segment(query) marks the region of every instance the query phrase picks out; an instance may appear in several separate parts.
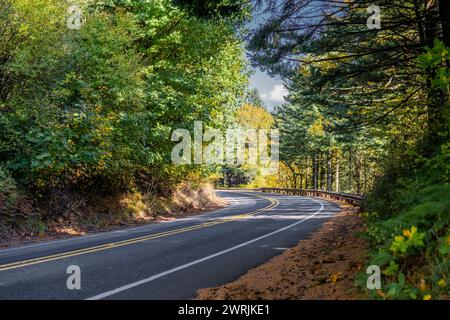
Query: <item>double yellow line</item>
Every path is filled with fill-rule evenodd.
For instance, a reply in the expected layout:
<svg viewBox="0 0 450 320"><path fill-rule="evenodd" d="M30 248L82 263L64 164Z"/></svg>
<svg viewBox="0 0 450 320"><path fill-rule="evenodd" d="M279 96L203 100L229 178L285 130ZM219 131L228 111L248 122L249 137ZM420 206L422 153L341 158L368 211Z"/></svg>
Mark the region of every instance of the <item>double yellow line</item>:
<svg viewBox="0 0 450 320"><path fill-rule="evenodd" d="M197 225L177 229L145 236L105 244L82 249L79 249L62 253L31 259L0 265L0 272L8 270L32 265L66 258L80 255L90 253L111 249L123 246L150 240L200 229L244 218L269 210L277 206L279 203L276 199L260 196L257 197L263 198L271 202L269 206L243 214L231 216L226 218Z"/></svg>

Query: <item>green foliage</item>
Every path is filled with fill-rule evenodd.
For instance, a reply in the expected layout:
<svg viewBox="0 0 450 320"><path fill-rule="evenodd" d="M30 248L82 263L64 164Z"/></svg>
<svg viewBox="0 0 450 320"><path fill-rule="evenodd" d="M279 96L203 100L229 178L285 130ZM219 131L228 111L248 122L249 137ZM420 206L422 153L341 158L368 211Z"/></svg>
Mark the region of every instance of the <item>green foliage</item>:
<svg viewBox="0 0 450 320"><path fill-rule="evenodd" d="M416 248L424 247L423 239L425 235L424 233L417 232L417 228L413 225L410 230L407 229L403 230L403 235L395 236L393 241L389 249L395 254L399 252L405 254L409 250Z"/></svg>
<svg viewBox="0 0 450 320"><path fill-rule="evenodd" d="M230 17L236 19L241 19L248 18L250 14L250 3L245 0L214 0L210 1L202 0L173 0L175 4L188 9L190 13L199 17L204 18Z"/></svg>
<svg viewBox="0 0 450 320"><path fill-rule="evenodd" d="M411 286L406 283L406 279L404 274L402 273L398 273L398 277L396 282L393 282L387 285L385 290L386 290L388 299L389 298L400 299L416 299L418 295L418 289Z"/></svg>
<svg viewBox="0 0 450 320"><path fill-rule="evenodd" d="M246 103L251 105L265 109L266 109L264 102L261 97L258 90L256 88L254 89L248 90L246 93Z"/></svg>
<svg viewBox="0 0 450 320"><path fill-rule="evenodd" d="M272 73L284 77L289 92L287 102L276 109L276 121L281 133L281 158L292 173L291 186L296 187L299 175L300 186L324 188L323 178L325 170L329 179L333 175L331 165L340 163L339 190L365 193L366 238L370 240L372 250L368 264L383 267L383 290L369 292L374 298L395 299L422 299L449 298L449 280L448 231L450 216L449 159L450 117L449 108L450 40L446 32L440 32L437 24L450 20L449 11L435 2L392 0L387 7L385 1L370 1L382 9L381 29L367 29L367 3L342 1L337 11L334 2L323 1L320 14L294 1L267 0L265 13L268 17L251 38L248 48L253 51L252 61ZM436 16L438 21L432 19L417 24L417 16Z"/></svg>
<svg viewBox="0 0 450 320"><path fill-rule="evenodd" d="M170 189L169 181L175 184L183 180L184 169L178 169L179 173L166 171L173 143L169 139L174 128L191 128L193 120L202 120L208 125L225 126L240 103L248 77L244 71L245 63L241 41L234 30L242 21L229 17L240 12L238 7L217 6L223 9L234 9L225 17L217 16L213 7L205 6L215 17L210 20L195 16L187 9L168 0L148 1L129 1L113 0L80 2L85 20L79 31L65 28L67 4L64 0L38 0L38 4L22 0L10 0L2 3L6 17L2 22L6 31L1 33L0 52L6 59L0 71L12 79L0 87L8 91L0 95L0 162L8 167L14 177L23 185L43 193L47 190L68 188L86 190L93 187L113 190L130 188L143 183L139 176L157 176L162 189ZM6 40L17 33L17 35L12 46Z"/></svg>
<svg viewBox="0 0 450 320"><path fill-rule="evenodd" d="M8 195L15 194L17 191L17 186L15 181L14 180L6 170L2 167L0 167L0 192L3 194L10 194Z"/></svg>
<svg viewBox="0 0 450 320"><path fill-rule="evenodd" d="M426 52L418 56L417 60L419 65L422 69L430 69L434 70L435 74L432 84L436 87L443 91L448 92L449 87L450 83L450 70L448 66L450 62L450 52L449 50L442 41L436 38L434 41L434 45L432 48L428 47L425 48Z"/></svg>
<svg viewBox="0 0 450 320"><path fill-rule="evenodd" d="M383 290L390 299L413 298L411 299L445 297L448 293L448 287L450 264L449 254L450 250L449 232L450 212L450 184L448 178L448 147L439 146L434 156L419 162L414 158L405 163L399 168L400 172L409 172L409 178L402 173L392 175L400 177L393 181L391 175L390 192L387 196L377 192L369 197L367 211L368 235L373 244L373 249L369 264L376 264L383 268L385 286ZM371 201L372 197L377 197L378 201ZM373 296L380 298L379 293ZM395 201L395 205L391 205L391 201ZM380 216L377 212L384 212ZM403 275L400 282L400 275Z"/></svg>

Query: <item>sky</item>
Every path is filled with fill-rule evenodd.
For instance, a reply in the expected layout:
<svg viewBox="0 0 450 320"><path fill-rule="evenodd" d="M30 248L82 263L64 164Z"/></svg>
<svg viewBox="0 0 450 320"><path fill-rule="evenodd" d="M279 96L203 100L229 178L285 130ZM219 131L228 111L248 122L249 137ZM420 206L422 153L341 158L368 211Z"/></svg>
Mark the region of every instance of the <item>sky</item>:
<svg viewBox="0 0 450 320"><path fill-rule="evenodd" d="M259 69L254 69L254 74L250 78L250 87L259 91L260 95L263 100L269 111L272 111L274 107L281 104L285 101L283 96L287 95L287 91L284 86L281 80L270 76L266 73L258 70Z"/></svg>

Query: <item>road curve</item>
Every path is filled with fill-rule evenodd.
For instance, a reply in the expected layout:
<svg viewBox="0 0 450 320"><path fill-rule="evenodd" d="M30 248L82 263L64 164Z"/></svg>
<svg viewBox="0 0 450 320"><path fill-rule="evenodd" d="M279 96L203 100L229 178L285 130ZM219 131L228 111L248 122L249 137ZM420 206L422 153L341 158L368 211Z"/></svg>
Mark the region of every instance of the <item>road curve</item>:
<svg viewBox="0 0 450 320"><path fill-rule="evenodd" d="M0 250L0 299L193 299L198 289L206 287L217 286L234 280L251 268L261 264L310 235L327 219L341 210L336 204L320 199L253 192L220 191L220 195L231 202L227 208L196 216L158 224L153 224L75 238L43 242L31 245ZM77 265L81 271L81 288L69 290L67 286L67 267Z"/></svg>

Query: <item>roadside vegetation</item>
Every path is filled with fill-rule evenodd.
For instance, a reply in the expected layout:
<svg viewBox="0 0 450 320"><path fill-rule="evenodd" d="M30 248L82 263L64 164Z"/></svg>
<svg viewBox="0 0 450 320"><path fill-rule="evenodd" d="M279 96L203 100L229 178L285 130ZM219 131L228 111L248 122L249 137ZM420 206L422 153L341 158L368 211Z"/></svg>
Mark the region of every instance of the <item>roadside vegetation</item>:
<svg viewBox="0 0 450 320"><path fill-rule="evenodd" d="M46 234L53 224L58 227L85 224L102 225L101 221L126 221L144 215L150 218L157 213L166 213L160 207L173 208L172 204L180 200L177 191L182 189L193 195L208 194L208 186L219 170L215 167L171 166L170 154L173 144L170 139L172 131L177 128L192 129L194 119L219 130L234 121L235 112L244 103L248 77L241 30L250 13L247 7L230 4L226 1L199 2L160 0L151 1L97 0L76 2L79 11L70 9L70 2L63 0L0 0L0 234L6 238L13 233L23 235ZM184 202L179 208L188 209L194 205ZM68 28L79 23L79 28ZM145 208L149 203L156 207Z"/></svg>
<svg viewBox="0 0 450 320"><path fill-rule="evenodd" d="M382 288L378 290L366 290L366 273L361 273L358 285L371 297L377 299L441 299L449 297L450 283L450 184L449 100L450 62L450 9L447 1L402 1L343 2L299 1L267 1L261 14L270 17L253 35L250 41L253 62L284 78L288 92L287 102L275 110L274 116L281 133L281 158L291 174L284 179L286 187L311 188L363 194L367 197L363 208L367 231L362 234L371 242L367 265L378 265L382 272ZM376 16L373 5L380 9L379 28L369 28Z"/></svg>

